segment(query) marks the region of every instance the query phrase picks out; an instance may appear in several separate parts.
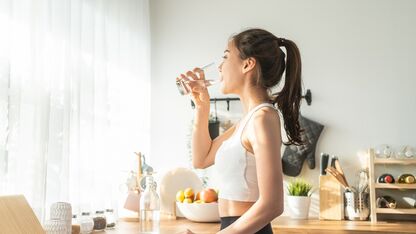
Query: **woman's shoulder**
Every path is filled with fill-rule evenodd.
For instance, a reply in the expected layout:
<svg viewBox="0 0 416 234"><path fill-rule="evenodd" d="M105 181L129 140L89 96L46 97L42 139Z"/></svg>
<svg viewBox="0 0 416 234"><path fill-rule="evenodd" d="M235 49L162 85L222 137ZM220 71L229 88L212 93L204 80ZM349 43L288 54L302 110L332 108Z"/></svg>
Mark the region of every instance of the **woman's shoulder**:
<svg viewBox="0 0 416 234"><path fill-rule="evenodd" d="M271 108L262 108L255 112L252 119L253 124L255 128L271 128L275 126L280 128L280 119L279 112L273 107L269 107Z"/></svg>

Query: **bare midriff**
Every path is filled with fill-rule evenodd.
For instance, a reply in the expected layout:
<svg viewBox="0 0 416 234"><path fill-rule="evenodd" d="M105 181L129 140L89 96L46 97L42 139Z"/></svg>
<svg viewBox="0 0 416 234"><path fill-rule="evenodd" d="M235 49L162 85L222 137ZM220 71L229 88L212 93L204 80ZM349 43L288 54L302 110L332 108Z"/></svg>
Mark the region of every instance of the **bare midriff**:
<svg viewBox="0 0 416 234"><path fill-rule="evenodd" d="M241 216L255 203L253 202L233 201L231 200L223 199L219 199L218 202L219 211L220 217L235 216Z"/></svg>

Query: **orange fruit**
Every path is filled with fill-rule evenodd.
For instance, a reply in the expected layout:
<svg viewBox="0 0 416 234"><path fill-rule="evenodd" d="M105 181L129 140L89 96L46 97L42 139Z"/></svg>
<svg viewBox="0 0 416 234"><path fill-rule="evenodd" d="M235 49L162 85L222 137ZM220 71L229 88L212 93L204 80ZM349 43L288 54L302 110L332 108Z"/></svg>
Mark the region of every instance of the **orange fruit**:
<svg viewBox="0 0 416 234"><path fill-rule="evenodd" d="M200 200L200 192L198 192L197 194L196 192L195 199L196 200Z"/></svg>
<svg viewBox="0 0 416 234"><path fill-rule="evenodd" d="M210 188L206 188L200 192L200 199L203 201L207 203L214 202L218 200L218 195L216 191L214 189Z"/></svg>

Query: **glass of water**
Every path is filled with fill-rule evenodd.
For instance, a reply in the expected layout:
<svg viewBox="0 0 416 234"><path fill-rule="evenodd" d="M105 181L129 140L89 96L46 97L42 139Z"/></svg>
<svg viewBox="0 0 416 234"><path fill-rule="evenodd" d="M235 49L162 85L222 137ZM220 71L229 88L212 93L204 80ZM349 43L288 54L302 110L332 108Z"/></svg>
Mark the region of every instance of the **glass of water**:
<svg viewBox="0 0 416 234"><path fill-rule="evenodd" d="M210 63L199 68L203 70L205 77L205 79L199 79L195 80L191 77L187 76L188 80L187 80L180 78L176 80L176 85L181 95L186 95L190 93L191 93L191 89L195 84L200 86L207 87L208 87L212 85L220 83L221 79L220 78L219 65L220 65L219 61L214 61ZM198 73L195 74L198 76Z"/></svg>

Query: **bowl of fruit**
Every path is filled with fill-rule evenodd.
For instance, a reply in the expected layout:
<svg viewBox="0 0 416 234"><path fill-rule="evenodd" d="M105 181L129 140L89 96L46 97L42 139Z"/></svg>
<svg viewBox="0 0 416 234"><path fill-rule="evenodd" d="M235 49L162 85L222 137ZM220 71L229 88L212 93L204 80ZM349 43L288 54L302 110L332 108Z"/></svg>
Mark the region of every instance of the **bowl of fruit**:
<svg viewBox="0 0 416 234"><path fill-rule="evenodd" d="M185 218L195 222L219 222L220 220L218 206L218 192L214 189L210 188L206 188L201 191L194 193L193 188L188 188L184 190L179 190L176 195L176 204L179 210Z"/></svg>

